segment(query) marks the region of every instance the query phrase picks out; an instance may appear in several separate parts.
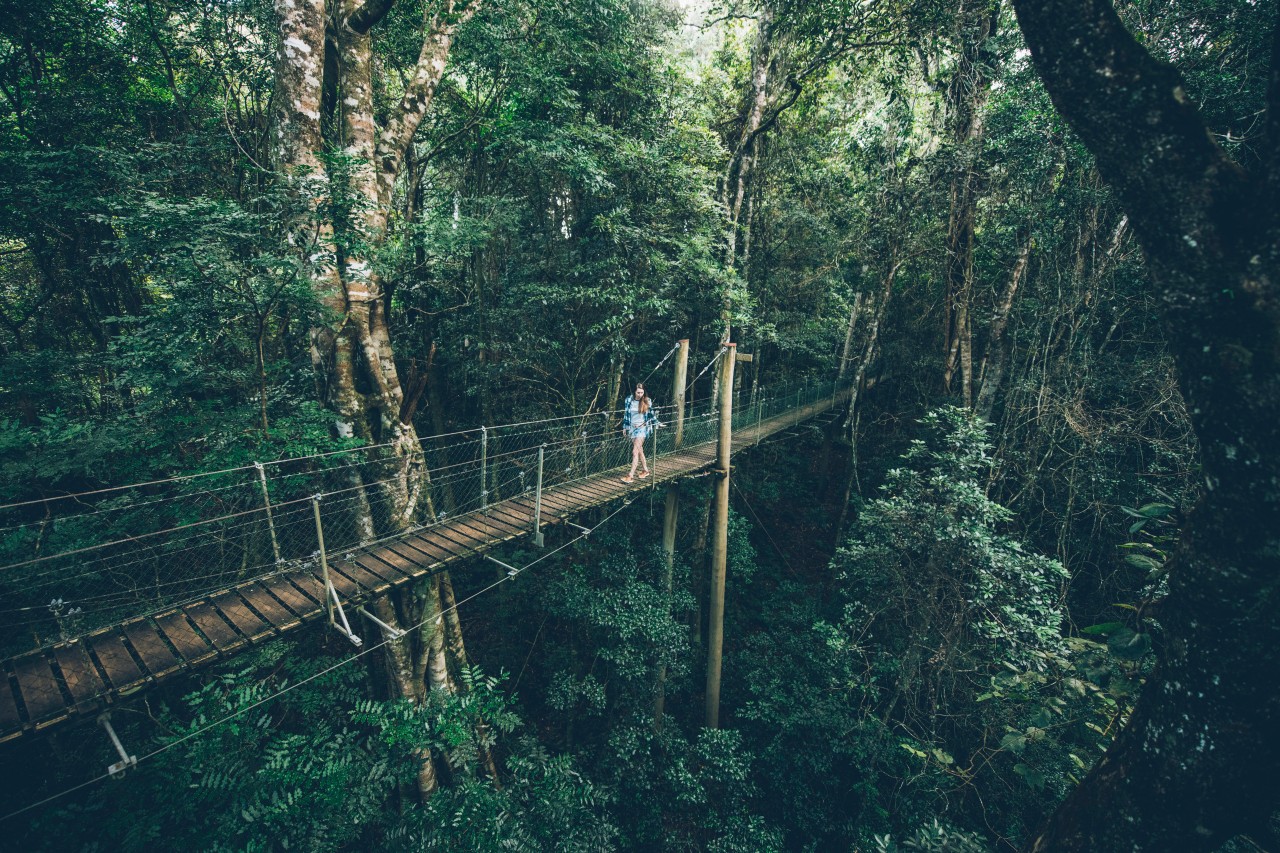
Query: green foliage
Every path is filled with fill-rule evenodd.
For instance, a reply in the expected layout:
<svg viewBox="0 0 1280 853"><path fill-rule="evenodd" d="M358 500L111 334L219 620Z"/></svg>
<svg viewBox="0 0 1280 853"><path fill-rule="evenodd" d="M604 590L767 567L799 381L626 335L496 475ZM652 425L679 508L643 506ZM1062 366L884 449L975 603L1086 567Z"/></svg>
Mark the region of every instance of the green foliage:
<svg viewBox="0 0 1280 853"><path fill-rule="evenodd" d="M391 851L410 850L444 850L483 853L497 849L537 853L550 849L567 853L615 850L616 831L605 815L606 798L598 788L580 776L567 756L552 757L533 737L519 737L505 758L506 775L500 789L489 780L469 779L439 791L421 807L413 809L388 834L381 848Z"/></svg>
<svg viewBox="0 0 1280 853"><path fill-rule="evenodd" d="M991 465L985 429L963 410L946 408L930 412L921 423L926 437L914 440L903 458L906 467L890 470L881 497L863 507L847 544L839 550L833 566L843 577L848 604L845 620L857 636L867 632L884 651L884 672L905 672L912 666L941 673L979 671L1003 664L1015 668L1035 667L1039 653L1059 649L1062 614L1059 597L1067 574L1057 561L1028 552L1018 541L998 531L1011 517L1009 511L987 498L979 479L988 472ZM931 609L906 611L894 603L908 601L931 602Z"/></svg>

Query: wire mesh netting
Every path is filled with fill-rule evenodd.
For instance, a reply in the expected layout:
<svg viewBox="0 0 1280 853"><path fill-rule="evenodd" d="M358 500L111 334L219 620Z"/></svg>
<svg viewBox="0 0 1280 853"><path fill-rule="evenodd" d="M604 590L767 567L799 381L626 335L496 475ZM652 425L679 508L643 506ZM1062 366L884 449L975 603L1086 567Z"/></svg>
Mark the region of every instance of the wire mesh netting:
<svg viewBox="0 0 1280 853"><path fill-rule="evenodd" d="M630 465L632 446L623 433L620 410L475 429L423 439L414 451L400 455L387 448L361 448L0 506L0 653L10 655L84 635L100 627L182 605L237 584L282 573L316 573L321 532L329 559L340 559L360 549L508 501L535 497L540 483L545 491ZM658 409L660 426L644 444L651 466L660 469L662 458L714 444L719 422L710 399L687 403L681 430L674 409ZM735 394L733 424L737 435L834 396L835 387L829 383Z"/></svg>

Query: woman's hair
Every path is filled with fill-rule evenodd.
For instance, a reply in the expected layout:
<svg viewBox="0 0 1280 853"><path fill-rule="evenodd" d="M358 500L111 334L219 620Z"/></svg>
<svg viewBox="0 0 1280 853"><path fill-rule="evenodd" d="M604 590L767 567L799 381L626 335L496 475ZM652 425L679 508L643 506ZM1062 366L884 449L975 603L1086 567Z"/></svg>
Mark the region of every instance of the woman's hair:
<svg viewBox="0 0 1280 853"><path fill-rule="evenodd" d="M639 402L639 412L643 414L648 412L652 404L652 398L645 392Z"/></svg>

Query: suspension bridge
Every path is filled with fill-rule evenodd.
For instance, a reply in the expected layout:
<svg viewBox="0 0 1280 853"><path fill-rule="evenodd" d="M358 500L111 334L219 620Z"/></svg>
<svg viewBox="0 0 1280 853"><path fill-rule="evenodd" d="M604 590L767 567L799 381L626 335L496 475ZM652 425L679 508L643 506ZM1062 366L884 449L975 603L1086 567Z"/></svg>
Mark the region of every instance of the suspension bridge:
<svg viewBox="0 0 1280 853"><path fill-rule="evenodd" d="M360 646L358 614L377 632L388 630L362 604L391 590L479 556L517 573L487 551L524 536L541 546L543 527L562 525L584 530L572 520L578 512L708 470L716 461L718 415L708 400L680 407L678 422L655 431L647 446L652 477L624 483L631 445L620 435L620 412L607 412L469 430L422 440L420 524L393 537L373 538L367 519L385 519L389 510L382 486L404 474L362 447L0 507L0 743L71 720L91 718L112 704L170 679L322 620ZM757 444L837 407L849 393L829 382L734 397L732 453Z"/></svg>

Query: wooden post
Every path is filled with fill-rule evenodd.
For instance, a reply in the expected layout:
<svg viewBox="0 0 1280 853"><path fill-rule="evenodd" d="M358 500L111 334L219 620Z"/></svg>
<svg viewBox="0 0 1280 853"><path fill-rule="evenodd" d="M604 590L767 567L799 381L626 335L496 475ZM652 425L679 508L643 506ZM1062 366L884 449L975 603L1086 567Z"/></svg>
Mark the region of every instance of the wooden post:
<svg viewBox="0 0 1280 853"><path fill-rule="evenodd" d="M716 476L709 618L705 725L709 728L718 728L721 673L724 625L725 589L727 558L727 536L730 480L730 460L732 437L732 407L734 371L736 344L728 343L729 352L722 362L719 378L719 410L720 414Z"/></svg>
<svg viewBox="0 0 1280 853"><path fill-rule="evenodd" d="M685 387L687 383L689 348L689 339L684 339L679 342L679 349L675 366L675 373L673 383L673 397L676 413L675 436L673 444L673 450L682 446L685 412Z"/></svg>
<svg viewBox="0 0 1280 853"><path fill-rule="evenodd" d="M670 604L674 589L674 557L677 528L680 490L679 483L674 481L667 486L663 529L664 575L667 608L670 613ZM687 380L689 340L684 338L679 343L672 388L672 397L676 411L675 434L672 448L673 452L681 446L683 437L684 415L684 391ZM654 724L656 729L661 727L665 709L665 683L667 671L666 665L660 663L657 672L654 702Z"/></svg>

